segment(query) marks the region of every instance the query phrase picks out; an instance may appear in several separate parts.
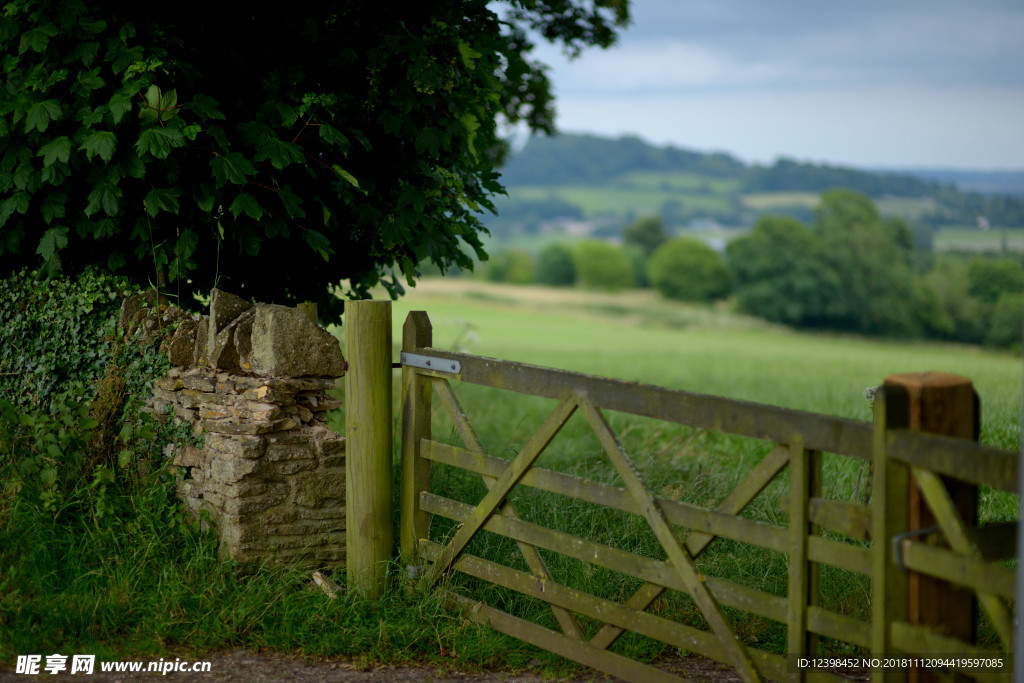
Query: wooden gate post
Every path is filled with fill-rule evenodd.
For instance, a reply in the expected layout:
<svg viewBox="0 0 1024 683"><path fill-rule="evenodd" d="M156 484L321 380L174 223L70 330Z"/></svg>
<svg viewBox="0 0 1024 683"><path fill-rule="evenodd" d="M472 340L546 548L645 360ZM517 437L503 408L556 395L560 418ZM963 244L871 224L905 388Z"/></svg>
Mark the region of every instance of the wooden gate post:
<svg viewBox="0 0 1024 683"><path fill-rule="evenodd" d="M432 388L430 380L420 375L412 367L403 367L402 376L401 487L400 500L400 542L401 552L407 563L417 564L419 539L429 538L429 515L420 509L418 503L420 491L430 490L430 463L420 457L420 441L431 437L431 410ZM432 346L432 326L425 311L410 311L403 327L403 352L416 353L419 348Z"/></svg>
<svg viewBox="0 0 1024 683"><path fill-rule="evenodd" d="M392 486L392 321L390 301L346 301L345 306L344 327L349 366L345 382L346 450L346 566L349 587L362 591L371 599L380 598L385 586L387 565L392 556L393 538Z"/></svg>
<svg viewBox="0 0 1024 683"><path fill-rule="evenodd" d="M980 426L978 397L969 378L942 372L925 372L893 375L885 378L885 387L899 387L906 393L906 429L977 441ZM911 571L908 576L907 595L907 615L909 623L931 627L944 634L971 643L975 642L977 603L973 592L932 577ZM978 486L948 478L943 478L949 493L965 525L974 526L977 520ZM907 510L908 530L928 529L937 523L912 476L909 483ZM929 670L909 671L910 682L938 680Z"/></svg>

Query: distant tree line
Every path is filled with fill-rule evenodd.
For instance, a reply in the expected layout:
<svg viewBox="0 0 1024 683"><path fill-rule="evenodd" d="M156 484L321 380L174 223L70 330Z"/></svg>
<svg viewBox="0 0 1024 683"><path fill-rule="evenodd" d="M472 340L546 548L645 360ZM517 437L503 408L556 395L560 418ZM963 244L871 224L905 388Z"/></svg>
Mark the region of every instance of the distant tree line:
<svg viewBox="0 0 1024 683"><path fill-rule="evenodd" d="M680 172L716 179L736 179L741 181L743 192L821 192L841 187L875 198L888 197L933 197L937 207L922 219L927 225L958 224L974 225L977 218L982 215L993 225L1024 228L1024 197L963 192L955 186L906 174L872 172L824 164L808 163L782 158L771 165L749 165L725 153L701 153L669 146L655 147L636 137L608 138L586 135L561 135L553 138L535 137L502 168L502 179L508 185L602 185L631 172ZM708 211L685 212L683 219L701 215L731 222L742 221L745 213L736 196L730 210L712 215ZM507 212L521 202L515 200L502 203ZM675 223L672 217L662 214L668 223ZM548 213L549 218L567 215ZM678 214L683 207L673 207Z"/></svg>
<svg viewBox="0 0 1024 683"><path fill-rule="evenodd" d="M704 303L729 299L739 311L796 328L902 338L925 338L1008 347L1020 345L1024 320L1024 264L1020 257L954 254L932 255L928 244L924 251L915 241L915 233L902 219L883 219L871 199L850 189L825 192L812 221L806 223L789 216L762 216L750 233L729 243L723 255L699 241L683 237L670 238L659 217L645 217L630 224L622 234L622 245L587 239L573 245L550 243L535 256L525 249L498 250L481 270L487 279L522 284L537 283L612 291L634 287L652 287L669 299Z"/></svg>

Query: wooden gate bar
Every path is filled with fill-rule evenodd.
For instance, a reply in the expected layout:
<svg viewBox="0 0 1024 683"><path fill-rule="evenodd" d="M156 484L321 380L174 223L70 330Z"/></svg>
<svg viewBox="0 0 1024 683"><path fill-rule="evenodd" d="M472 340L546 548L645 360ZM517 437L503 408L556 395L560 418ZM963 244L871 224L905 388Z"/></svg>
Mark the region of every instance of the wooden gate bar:
<svg viewBox="0 0 1024 683"><path fill-rule="evenodd" d="M450 599L466 608L472 618L481 623L525 642L635 683L644 683L651 681L666 683L683 683L683 679L615 653L593 648L584 641L577 640L457 594L448 592Z"/></svg>
<svg viewBox="0 0 1024 683"><path fill-rule="evenodd" d="M480 502L449 543L441 559L433 565L428 576L428 584L434 584L448 568L469 541L492 515L511 490L518 482L576 409L577 405L575 395L569 394L560 402L526 443L518 455Z"/></svg>
<svg viewBox="0 0 1024 683"><path fill-rule="evenodd" d="M559 400L567 390L585 392L594 404L606 409L755 438L784 443L792 434L802 434L807 448L870 460L872 437L871 425L859 421L746 401L725 398L645 384L611 379L562 370L425 347L417 352L457 361L461 363L460 381Z"/></svg>
<svg viewBox="0 0 1024 683"><path fill-rule="evenodd" d="M905 539L902 543L902 556L903 564L907 569L924 573L970 588L978 592L987 592L1011 600L1015 599L1015 571L937 547Z"/></svg>
<svg viewBox="0 0 1024 683"><path fill-rule="evenodd" d="M421 457L420 448L422 440L431 438L431 408L432 390L430 381L409 367L402 367L402 403L400 517L400 549L407 562L414 562L418 539L429 537L429 515L418 508L419 491L430 489L430 462ZM414 349L432 344L432 326L426 313L422 311L411 311L403 326L403 350Z"/></svg>
<svg viewBox="0 0 1024 683"><path fill-rule="evenodd" d="M585 394L580 394L578 400L580 408L598 437L624 484L637 501L642 514L657 537L672 565L713 630L723 642L729 654L729 661L743 680L749 683L755 683L761 679L745 648L734 633L717 602L708 590L705 579L699 575L694 565L692 556L680 546L660 507L654 499L626 454L621 443L601 413Z"/></svg>
<svg viewBox="0 0 1024 683"><path fill-rule="evenodd" d="M447 380L434 380L437 390L465 445L472 451L482 454L484 450L483 446L469 422L463 409ZM550 573L538 550L533 546L517 541L517 545L531 570L537 577L551 579ZM564 633L577 640L583 640L583 635L571 613L563 608L551 605L552 611ZM498 513L515 519L521 519L511 501L505 501ZM494 487L498 477L480 475L488 491Z"/></svg>

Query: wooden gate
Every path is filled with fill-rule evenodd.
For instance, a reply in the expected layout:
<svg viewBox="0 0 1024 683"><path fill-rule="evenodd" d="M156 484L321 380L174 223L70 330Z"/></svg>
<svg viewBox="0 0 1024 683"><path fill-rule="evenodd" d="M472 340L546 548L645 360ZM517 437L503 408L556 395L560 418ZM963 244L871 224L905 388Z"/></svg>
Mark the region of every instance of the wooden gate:
<svg viewBox="0 0 1024 683"><path fill-rule="evenodd" d="M923 571L977 590L1000 635L1004 653L1010 650L1008 599L1012 598L1013 571L984 562L971 532L943 498L942 473L1015 491L1017 454L985 448L970 442L894 430L893 402L879 396L881 416L874 424L568 372L432 348L430 321L424 312L411 312L404 326L402 361L401 551L409 564L425 565L427 581L436 582L450 572L460 572L547 602L561 633L452 591L451 600L467 607L470 615L495 629L610 674L632 681L679 680L674 676L611 650L626 630L730 664L744 680L840 680L824 671L797 665L817 650L817 636L827 636L880 656L908 652L989 654L975 646L906 623L906 568ZM770 441L775 446L713 510L656 496L642 479L605 414L609 410ZM641 516L656 537L667 559L652 559L523 520L508 497L516 486L532 487ZM451 386L454 380L557 400L557 404L512 460L487 454ZM719 536L787 555L789 571L785 598L699 573L694 561ZM538 467L536 460L571 416L578 411L593 431L624 486L614 486ZM538 549L560 553L643 581L639 589L622 603L580 592L553 580ZM822 564L884 580L872 582L873 600L880 605L870 622L840 614L820 606L818 584ZM822 497L822 461L825 452L872 461L876 470L875 508ZM736 635L726 607L787 624L787 657L752 647ZM910 466L940 524L950 549L925 543L923 536L905 533L906 489ZM442 463L480 475L488 491L474 507L431 491L431 463ZM781 501L789 520L788 527L775 526L739 515L789 465L789 494ZM522 571L466 553L467 544L482 531L514 539L530 571ZM707 625L707 630L675 622L647 610L667 590L691 595ZM447 445L431 438L431 412L435 394L451 420L464 446ZM452 519L459 525L449 539L430 539L431 515ZM605 624L587 637L575 614ZM965 478L958 465L968 450L973 469ZM872 537L891 539L903 534L901 543L868 543ZM892 678L893 670L878 668L875 679ZM676 531L681 528L691 530L682 543Z"/></svg>

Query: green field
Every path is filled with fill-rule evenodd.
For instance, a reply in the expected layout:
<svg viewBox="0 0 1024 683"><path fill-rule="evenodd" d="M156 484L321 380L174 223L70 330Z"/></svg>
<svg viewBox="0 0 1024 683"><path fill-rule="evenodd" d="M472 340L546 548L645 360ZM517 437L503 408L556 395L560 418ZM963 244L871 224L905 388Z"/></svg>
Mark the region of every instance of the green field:
<svg viewBox="0 0 1024 683"><path fill-rule="evenodd" d="M996 251L1001 251L1004 237L1004 229L996 227L989 230L983 231L973 227L959 226L945 226L936 231L934 238L934 250L939 251L975 251L979 252ZM1006 247L1011 251L1020 252L1024 251L1024 230L1014 229L1005 230Z"/></svg>
<svg viewBox="0 0 1024 683"><path fill-rule="evenodd" d="M983 440L1007 449L1020 446L1021 360L1014 355L971 347L932 343L891 342L850 337L802 334L724 310L668 303L649 290L612 295L531 286L519 287L466 280L427 280L393 306L396 335L407 311L425 309L434 323L436 345L446 348L457 342L473 353L683 389L868 420L871 414L862 390L881 383L887 374L939 369L972 378L983 400Z"/></svg>

